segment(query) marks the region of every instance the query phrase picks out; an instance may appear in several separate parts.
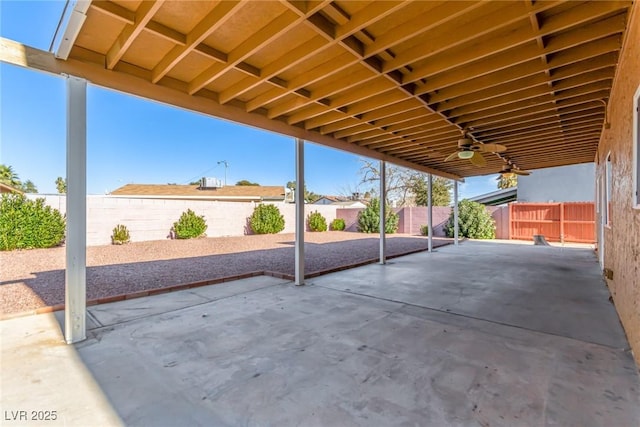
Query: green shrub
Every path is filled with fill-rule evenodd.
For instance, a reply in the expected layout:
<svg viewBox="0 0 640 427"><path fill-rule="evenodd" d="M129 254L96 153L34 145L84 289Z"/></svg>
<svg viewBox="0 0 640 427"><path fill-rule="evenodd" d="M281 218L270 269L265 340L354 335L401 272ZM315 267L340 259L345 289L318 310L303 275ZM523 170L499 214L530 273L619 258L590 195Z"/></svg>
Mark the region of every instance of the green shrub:
<svg viewBox="0 0 640 427"><path fill-rule="evenodd" d="M283 230L285 226L285 221L277 206L270 204L260 204L255 207L254 211L249 220L253 232L257 234L276 234Z"/></svg>
<svg viewBox="0 0 640 427"><path fill-rule="evenodd" d="M346 225L344 219L340 218L336 218L331 222L330 226L331 230L338 231L343 231L346 227Z"/></svg>
<svg viewBox="0 0 640 427"><path fill-rule="evenodd" d="M490 213L485 206L479 203L466 200L461 200L458 206L459 214L459 236L477 239L495 239L495 222ZM454 233L454 214L452 210L449 219L444 228L445 234L449 237L453 237Z"/></svg>
<svg viewBox="0 0 640 427"><path fill-rule="evenodd" d="M327 231L327 222L323 215L316 211L309 214L308 219L308 223L310 231L318 232L322 232Z"/></svg>
<svg viewBox="0 0 640 427"><path fill-rule="evenodd" d="M379 233L380 211L380 204L379 199L373 198L370 203L369 206L358 214L358 231L365 233ZM385 233L390 234L394 233L397 231L399 219L398 214L393 211L388 205L387 205L385 219L386 219L385 228Z"/></svg>
<svg viewBox="0 0 640 427"><path fill-rule="evenodd" d="M174 223L173 227L175 234L178 239L189 239L203 236L207 228L206 222L203 216L196 215L192 210L188 209L185 213L184 211L178 221Z"/></svg>
<svg viewBox="0 0 640 427"><path fill-rule="evenodd" d="M112 244L116 245L120 245L125 244L130 242L130 233L125 225L118 224L113 230L111 238Z"/></svg>
<svg viewBox="0 0 640 427"><path fill-rule="evenodd" d="M0 250L28 249L37 248L47 248L57 246L63 243L65 236L65 220L58 210L45 205L45 200L41 198L34 200L28 199L22 194L3 194L0 200Z"/></svg>
<svg viewBox="0 0 640 427"><path fill-rule="evenodd" d="M423 236L427 236L429 235L428 230L429 232L429 228L428 225L424 225L420 227L420 234Z"/></svg>

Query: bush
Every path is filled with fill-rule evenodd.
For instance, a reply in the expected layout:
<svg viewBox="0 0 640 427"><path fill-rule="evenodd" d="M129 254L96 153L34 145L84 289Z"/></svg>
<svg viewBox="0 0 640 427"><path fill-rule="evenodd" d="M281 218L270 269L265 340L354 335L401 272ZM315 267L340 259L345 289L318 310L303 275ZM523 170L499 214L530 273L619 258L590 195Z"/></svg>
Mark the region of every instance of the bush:
<svg viewBox="0 0 640 427"><path fill-rule="evenodd" d="M277 206L270 204L261 204L256 206L250 220L251 229L257 234L274 234L278 233L284 229L285 225L284 217L281 214Z"/></svg>
<svg viewBox="0 0 640 427"><path fill-rule="evenodd" d="M366 233L379 233L380 211L380 204L379 199L372 199L368 207L366 208L358 214L358 231ZM397 231L399 219L398 215L387 205L385 219L386 219L385 228L385 233L390 234L394 233Z"/></svg>
<svg viewBox="0 0 640 427"><path fill-rule="evenodd" d="M344 219L340 218L336 218L331 222L330 226L331 230L337 231L341 231L345 230L346 226Z"/></svg>
<svg viewBox="0 0 640 427"><path fill-rule="evenodd" d="M429 229L428 225L424 225L420 227L420 233L422 236L426 236L430 235L428 233Z"/></svg>
<svg viewBox="0 0 640 427"><path fill-rule="evenodd" d="M308 219L308 223L310 231L318 232L322 232L327 231L327 222L323 215L316 211L309 214Z"/></svg>
<svg viewBox="0 0 640 427"><path fill-rule="evenodd" d="M125 244L130 242L130 233L125 225L118 224L113 230L111 238L112 244L116 245L120 245Z"/></svg>
<svg viewBox="0 0 640 427"><path fill-rule="evenodd" d="M207 228L206 222L203 216L196 215L192 210L188 209L185 213L184 211L178 221L174 223L173 227L175 234L178 239L189 239L203 236Z"/></svg>
<svg viewBox="0 0 640 427"><path fill-rule="evenodd" d="M45 205L45 200L42 198L31 200L20 194L3 194L0 200L0 250L28 249L37 248L47 248L57 246L63 243L65 236L65 220L58 210Z"/></svg>
<svg viewBox="0 0 640 427"><path fill-rule="evenodd" d="M460 202L458 206L459 214L459 236L477 239L495 239L495 222L490 213L485 206L479 203L470 201L465 199ZM448 221L444 228L447 237L453 237L454 233L454 214L452 210Z"/></svg>

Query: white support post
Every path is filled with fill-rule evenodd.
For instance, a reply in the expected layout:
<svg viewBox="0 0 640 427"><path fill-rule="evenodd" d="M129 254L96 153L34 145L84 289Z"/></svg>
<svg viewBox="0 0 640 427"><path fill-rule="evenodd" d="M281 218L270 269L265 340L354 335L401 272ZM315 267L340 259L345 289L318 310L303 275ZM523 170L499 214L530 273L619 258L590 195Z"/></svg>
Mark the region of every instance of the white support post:
<svg viewBox="0 0 640 427"><path fill-rule="evenodd" d="M458 182L456 179L454 182L454 245L458 246L459 242L459 235L458 212Z"/></svg>
<svg viewBox="0 0 640 427"><path fill-rule="evenodd" d="M379 231L380 235L379 240L379 263L383 265L386 264L386 235L385 231L386 225L386 163L382 159L380 162L380 206Z"/></svg>
<svg viewBox="0 0 640 427"><path fill-rule="evenodd" d="M296 219L295 232L295 285L298 286L304 285L305 268L304 251L305 214L304 209L305 205L304 200L304 141L300 139L296 139L296 177L295 200L295 215Z"/></svg>
<svg viewBox="0 0 640 427"><path fill-rule="evenodd" d="M428 174L428 250L430 254L433 250L433 238L432 240L433 232L433 222L432 215L433 217L432 196L432 185L433 183L432 174Z"/></svg>
<svg viewBox="0 0 640 427"><path fill-rule="evenodd" d="M86 339L86 91L87 83L85 79L69 76L66 83L67 107L67 117L66 172L67 183L66 204L66 264L65 287L65 339L68 344L75 343Z"/></svg>

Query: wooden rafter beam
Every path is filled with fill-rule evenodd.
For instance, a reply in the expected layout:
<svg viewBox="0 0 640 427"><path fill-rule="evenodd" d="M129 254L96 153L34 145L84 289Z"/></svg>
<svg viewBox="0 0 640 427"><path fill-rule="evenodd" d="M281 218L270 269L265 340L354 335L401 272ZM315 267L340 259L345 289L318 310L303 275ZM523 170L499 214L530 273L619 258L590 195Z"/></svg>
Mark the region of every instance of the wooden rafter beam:
<svg viewBox="0 0 640 427"><path fill-rule="evenodd" d="M147 0L142 2L134 14L134 23L126 26L122 31L106 54L106 60L105 64L108 69L113 69L118 62L126 52L137 37L151 20L154 15L160 8L163 4L164 0L159 0L151 1Z"/></svg>
<svg viewBox="0 0 640 427"><path fill-rule="evenodd" d="M228 0L220 3L197 24L192 31L187 34L185 44L176 46L162 58L152 71L152 82L156 83L210 35L220 27L232 16L233 12L242 7L242 2L238 0Z"/></svg>

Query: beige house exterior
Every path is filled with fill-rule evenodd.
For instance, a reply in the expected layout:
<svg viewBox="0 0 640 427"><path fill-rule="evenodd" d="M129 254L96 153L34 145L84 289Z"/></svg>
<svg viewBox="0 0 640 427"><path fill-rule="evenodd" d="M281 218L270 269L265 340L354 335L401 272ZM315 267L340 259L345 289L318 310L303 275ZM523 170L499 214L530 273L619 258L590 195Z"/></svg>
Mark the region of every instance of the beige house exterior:
<svg viewBox="0 0 640 427"><path fill-rule="evenodd" d="M599 256L613 300L635 356L636 362L640 365L640 206L637 186L639 162L638 108L640 93L640 13L637 1L633 8L628 26L629 30L623 46L617 71L608 105L608 118L609 126L604 127L596 158L596 171L598 216Z"/></svg>

